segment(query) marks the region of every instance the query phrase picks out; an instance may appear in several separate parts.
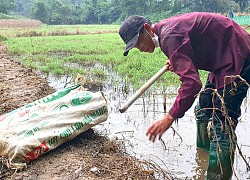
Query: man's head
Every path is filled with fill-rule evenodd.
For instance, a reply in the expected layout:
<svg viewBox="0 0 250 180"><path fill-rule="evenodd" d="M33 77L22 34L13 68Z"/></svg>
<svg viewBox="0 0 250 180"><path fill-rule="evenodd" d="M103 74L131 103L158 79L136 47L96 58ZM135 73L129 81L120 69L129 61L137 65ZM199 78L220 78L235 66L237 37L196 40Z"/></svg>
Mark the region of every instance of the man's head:
<svg viewBox="0 0 250 180"><path fill-rule="evenodd" d="M127 56L129 50L135 47L142 51L145 51L149 49L146 47L141 48L141 49L137 46L138 44L138 39L142 39L141 37L145 36L145 34L151 39L154 33L152 32L151 23L148 19L147 19L142 16L135 15L128 17L122 24L119 30L119 33L124 42L125 42L126 46L124 53L124 56ZM147 33L145 33L145 31L146 29ZM151 51L152 50L148 51L151 52Z"/></svg>

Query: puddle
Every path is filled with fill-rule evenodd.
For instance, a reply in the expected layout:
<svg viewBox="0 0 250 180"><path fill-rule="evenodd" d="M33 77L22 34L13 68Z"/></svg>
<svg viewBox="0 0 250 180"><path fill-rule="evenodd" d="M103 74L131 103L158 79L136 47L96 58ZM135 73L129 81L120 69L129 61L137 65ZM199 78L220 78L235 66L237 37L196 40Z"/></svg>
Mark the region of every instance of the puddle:
<svg viewBox="0 0 250 180"><path fill-rule="evenodd" d="M115 73L110 71L106 68L96 64L96 66L103 69L108 75L107 79L99 89L97 88L93 91L101 90L105 93L110 103L110 114L108 120L101 125L95 127L101 131L107 131L110 137L123 141L127 152L141 159L154 162L161 166L162 168L171 172L173 176L179 179L205 179L205 173L208 162L208 153L196 150L196 126L194 114L193 112L194 106L188 111L186 113L184 117L178 120L178 123L173 123L173 129L170 129L163 134L162 141L158 141L154 143L149 142L145 134L148 127L157 119L165 115L163 106L164 98L160 90L154 90L150 89L141 97L135 101L125 113L120 113L118 110L121 105L126 102L128 98L132 96L135 92L128 84L126 94L122 85L126 82ZM238 125L236 132L238 139L238 143L248 163L250 163L250 140L247 138L250 132L250 110L248 108ZM49 74L46 78L50 85L51 86L58 90L65 87L73 85L74 81L72 77L66 76L56 77ZM234 168L237 178L234 175L233 179L249 179L250 175L243 160L237 150L236 154ZM167 93L166 100L166 110L168 111L173 103L176 95L172 95L173 89L169 88L166 92L171 92L171 95ZM248 101L243 104L244 107L249 106ZM248 94L248 100L250 97L249 92Z"/></svg>

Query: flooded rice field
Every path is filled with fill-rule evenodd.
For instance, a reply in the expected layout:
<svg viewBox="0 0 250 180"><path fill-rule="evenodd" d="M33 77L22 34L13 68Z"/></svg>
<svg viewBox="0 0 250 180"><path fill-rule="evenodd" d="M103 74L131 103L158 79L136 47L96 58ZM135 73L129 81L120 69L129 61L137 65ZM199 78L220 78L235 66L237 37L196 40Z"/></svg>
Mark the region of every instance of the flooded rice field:
<svg viewBox="0 0 250 180"><path fill-rule="evenodd" d="M145 134L147 129L152 123L152 122L165 115L164 110L164 100L166 103L166 110L168 111L173 103L176 95L175 92L178 90L171 88L166 88L166 99L160 90L154 90L151 88L142 96L133 103L125 113L120 113L118 109L136 92L130 86L125 84L122 79L115 73L109 71L102 67L108 74L107 80L99 87L92 88L88 87L91 91L100 90L104 92L109 102L110 112L108 120L101 125L96 126L96 129L106 132L111 138L115 138L123 143L128 153L142 159L157 163L163 169L170 171L172 175L178 179L205 179L205 174L208 163L208 153L202 150L196 149L196 125L194 113L193 111L195 103L192 108L167 131L163 134L162 141L158 141L154 143L150 142ZM250 96L248 92L248 97L244 102L242 109L243 115L237 127L236 132L238 139L238 144L242 152L244 157L248 164L250 163L250 142L249 138L250 132L250 108L249 100ZM238 150L237 149L235 159L234 170L235 174L232 179L250 179L250 173ZM70 86L74 84L74 81L71 77L67 76L56 77L49 74L46 78L51 86L58 90L62 88Z"/></svg>

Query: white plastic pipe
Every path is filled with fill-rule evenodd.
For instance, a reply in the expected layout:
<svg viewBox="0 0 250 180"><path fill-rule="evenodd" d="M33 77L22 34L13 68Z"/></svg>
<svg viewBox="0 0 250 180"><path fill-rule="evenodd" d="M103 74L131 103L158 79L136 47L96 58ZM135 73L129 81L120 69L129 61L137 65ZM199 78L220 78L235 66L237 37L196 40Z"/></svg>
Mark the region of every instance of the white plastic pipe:
<svg viewBox="0 0 250 180"><path fill-rule="evenodd" d="M165 65L164 67L160 69L157 73L146 82L134 95L125 103L123 105L119 110L121 113L125 112L135 101L137 99L151 86L154 82L162 76L165 72L169 70L169 65Z"/></svg>

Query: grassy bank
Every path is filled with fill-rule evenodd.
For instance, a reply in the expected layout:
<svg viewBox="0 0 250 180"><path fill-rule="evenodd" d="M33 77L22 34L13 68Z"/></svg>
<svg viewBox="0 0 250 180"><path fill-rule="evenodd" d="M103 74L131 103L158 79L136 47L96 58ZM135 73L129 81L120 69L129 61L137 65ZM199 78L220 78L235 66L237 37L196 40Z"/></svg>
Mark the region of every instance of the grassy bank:
<svg viewBox="0 0 250 180"><path fill-rule="evenodd" d="M141 53L135 49L131 50L130 54L126 57L123 56L123 51L125 46L118 33L99 33L103 27L112 31L118 27L111 25L108 29L107 26L99 26L95 25L92 30L91 30L90 26L86 26L86 31L87 29L92 32L81 35L53 36L29 37L21 37L9 38L4 42L8 45L9 51L12 56L16 56L26 65L33 68L38 69L44 72L48 72L56 74L71 74L75 75L78 73L84 74L84 66L91 66L92 64L99 63L111 67L121 75L128 78L128 80L137 86L141 86L147 80L155 74L165 63L167 59L165 55L158 49L153 54ZM179 83L179 78L172 73L165 73L163 78L158 82L164 85L177 84ZM75 28L72 26L67 26L69 27L68 31ZM202 79L205 79L204 72L202 72ZM56 26L52 26L50 30L51 30ZM46 32L50 32L48 28ZM103 73L99 71L100 74Z"/></svg>

